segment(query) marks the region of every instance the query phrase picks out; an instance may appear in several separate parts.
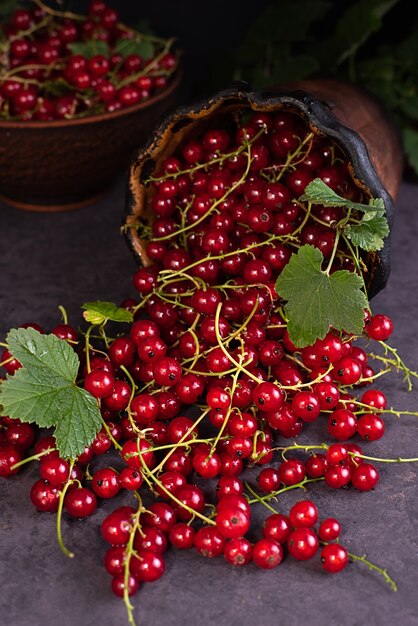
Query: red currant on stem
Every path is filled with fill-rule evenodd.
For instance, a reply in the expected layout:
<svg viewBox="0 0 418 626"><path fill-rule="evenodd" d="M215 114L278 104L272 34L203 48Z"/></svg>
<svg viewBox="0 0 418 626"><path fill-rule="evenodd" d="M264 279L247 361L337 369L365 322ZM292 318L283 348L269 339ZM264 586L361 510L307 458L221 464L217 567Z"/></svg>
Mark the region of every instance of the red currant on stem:
<svg viewBox="0 0 418 626"><path fill-rule="evenodd" d="M332 541L336 540L340 536L341 530L341 524L337 519L333 518L327 518L322 520L318 528L318 536L320 540L325 541Z"/></svg>
<svg viewBox="0 0 418 626"><path fill-rule="evenodd" d="M68 492L65 496L64 503L65 508L69 515L80 519L91 516L95 512L97 505L97 500L93 491L85 487L79 487Z"/></svg>
<svg viewBox="0 0 418 626"><path fill-rule="evenodd" d="M341 544L334 543L336 544L326 544L321 550L320 558L323 569L330 573L336 573L341 571L345 568L349 561L348 552Z"/></svg>
<svg viewBox="0 0 418 626"><path fill-rule="evenodd" d="M310 500L303 500L298 502L297 502L291 507L289 515L290 523L293 528L313 528L318 520L318 510L314 502Z"/></svg>
<svg viewBox="0 0 418 626"><path fill-rule="evenodd" d="M298 560L309 560L318 552L319 542L317 535L311 528L301 527L291 531L287 540L287 549L292 557Z"/></svg>
<svg viewBox="0 0 418 626"><path fill-rule="evenodd" d="M169 535L169 540L172 546L178 549L191 549L194 545L194 541L195 531L193 527L188 524L180 522L173 526L170 530Z"/></svg>

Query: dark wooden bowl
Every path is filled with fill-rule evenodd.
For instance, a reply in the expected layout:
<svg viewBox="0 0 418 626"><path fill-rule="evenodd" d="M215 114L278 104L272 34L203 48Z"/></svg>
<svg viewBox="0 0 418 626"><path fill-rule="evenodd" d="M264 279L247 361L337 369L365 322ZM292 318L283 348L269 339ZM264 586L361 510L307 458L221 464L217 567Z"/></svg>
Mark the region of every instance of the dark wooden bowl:
<svg viewBox="0 0 418 626"><path fill-rule="evenodd" d="M183 72L179 69L166 88L151 98L132 107L118 111L72 120L14 122L10 121L0 121L0 200L21 209L36 211L59 211L75 209L91 204L105 194L114 182L129 166L135 151L148 135L149 131L169 108L176 105Z"/></svg>
<svg viewBox="0 0 418 626"><path fill-rule="evenodd" d="M332 138L342 149L350 161L353 180L367 196L382 198L385 204L388 222L392 226L394 205L401 181L403 166L403 153L398 131L379 102L361 88L345 82L320 79L279 85L276 89L265 91L255 90L246 83L237 84L199 101L179 108L168 116L149 136L149 141L140 148L130 167L124 221L124 230L129 247L140 265L149 265L145 251L145 243L138 233L138 224L152 219L149 209L148 190L144 182L166 157L172 154L188 140L220 116L246 108L256 111L270 112L282 109L300 113L315 133ZM370 253L367 258L368 272L366 282L370 298L386 285L390 270L390 235L386 238L384 248L377 253Z"/></svg>

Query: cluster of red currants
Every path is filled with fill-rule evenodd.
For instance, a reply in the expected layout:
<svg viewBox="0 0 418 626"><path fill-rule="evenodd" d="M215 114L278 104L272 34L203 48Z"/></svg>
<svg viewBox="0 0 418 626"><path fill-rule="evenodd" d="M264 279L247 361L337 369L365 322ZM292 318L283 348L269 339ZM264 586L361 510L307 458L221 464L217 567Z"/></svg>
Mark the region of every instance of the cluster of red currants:
<svg viewBox="0 0 418 626"><path fill-rule="evenodd" d="M252 542L244 537L250 527L250 511L248 501L242 494L242 485L237 478L222 477L218 483L218 495L216 525L205 525L196 530L187 522L179 520L175 508L163 502L153 504L140 517L140 527L136 518L136 509L128 506L120 506L104 519L101 526L102 537L110 545L105 554L104 563L105 569L112 577L112 589L115 594L122 598L127 585L129 596L135 594L142 583L157 581L165 572L164 554L169 545L178 550L194 548L198 554L207 558L224 557L227 562L235 566L243 566L251 562L262 569L273 569L281 563L286 551L295 560L304 561L313 558L321 547L320 560L325 571L335 573L345 568L349 561L349 553L343 545L334 542L340 537L341 525L336 518L325 518L318 524L318 509L312 500L300 500L292 506L288 516L280 513L271 514L264 520L261 538ZM127 564L129 574L124 573Z"/></svg>
<svg viewBox="0 0 418 626"><path fill-rule="evenodd" d="M339 221L347 219L343 208L320 206L298 200L308 183L318 177L344 197L363 201L363 192L355 185L346 156L335 142L315 135L298 115L280 110L273 114L246 112L245 121L233 115L189 140L161 164L147 184L153 220L142 225L148 265L137 270L131 280L140 300L128 298L121 305L133 313L133 322L109 339L101 327L103 341L87 332L84 339L67 323L53 331L74 346L81 359L79 382L98 402L103 420L102 430L77 459L60 459L53 436L45 433L34 445L34 456L40 459L40 477L31 490L31 500L40 511L56 512L61 503L69 515L79 518L93 515L99 499L114 498L123 488L133 494L139 506L120 506L102 521L102 538L111 545L104 558L114 593L126 599L138 590L140 583L156 581L165 571L163 554L169 544L178 549L193 547L206 558L222 555L234 566L251 562L269 570L281 562L285 552L300 561L314 557L322 543L321 559L326 572L342 570L350 559L345 547L332 543L341 533L337 520L323 520L315 531L319 514L313 501L296 502L288 516L275 512L265 520L260 540L250 541L251 511L285 492L321 480L330 488L352 487L365 492L375 487L380 475L353 438L374 442L384 434L383 414L388 408L384 392L368 387L382 373L371 368L367 345L388 340L394 328L390 317L365 311L362 338L332 329L309 347L298 348L291 340L275 283L294 252L307 243L320 249L330 268L355 270L364 262L337 235ZM33 438L15 432L27 426L3 416L4 435L0 451L0 475L9 476L33 442ZM296 439L306 426L324 417L330 444L282 446L285 439ZM1 361L10 376L20 365L6 348ZM112 462L90 473L97 457L112 453ZM393 360L378 360L388 369ZM156 500L145 506L144 496ZM211 492L216 479L216 498Z"/></svg>
<svg viewBox="0 0 418 626"><path fill-rule="evenodd" d="M0 26L6 40L1 44L0 65L0 117L6 119L50 121L60 119L67 119L113 111L132 106L147 100L165 88L178 66L178 54L173 51L173 41L141 33L120 22L117 10L108 6L101 0L91 0L86 16L57 11L37 1L34 10L22 9L15 11L8 22Z"/></svg>

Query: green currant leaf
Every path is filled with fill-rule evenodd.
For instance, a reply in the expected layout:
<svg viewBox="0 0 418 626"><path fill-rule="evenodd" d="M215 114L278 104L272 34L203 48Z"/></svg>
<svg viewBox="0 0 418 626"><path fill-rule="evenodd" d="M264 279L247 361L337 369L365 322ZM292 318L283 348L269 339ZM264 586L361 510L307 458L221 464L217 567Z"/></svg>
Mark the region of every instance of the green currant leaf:
<svg viewBox="0 0 418 626"><path fill-rule="evenodd" d="M61 96L66 93L75 91L75 87L62 78L56 78L52 80L45 80L43 83L43 89L48 95L53 96Z"/></svg>
<svg viewBox="0 0 418 626"><path fill-rule="evenodd" d="M135 54L139 55L142 59L147 60L151 59L154 55L155 50L153 43L148 40L143 40L139 41L135 39L121 39L116 45L113 52L120 54L125 58L130 55Z"/></svg>
<svg viewBox="0 0 418 626"><path fill-rule="evenodd" d="M322 252L313 246L309 245L304 245L295 253L291 257L288 263L281 273L276 283L276 290L287 303L283 309L288 320L288 330L290 338L297 347L301 348L312 344L318 339L323 339L331 327L357 335L361 334L363 326L363 310L367 305L367 298L362 290L363 284L362 278L356 274L347 270L339 270L329 275L320 268L324 259Z"/></svg>
<svg viewBox="0 0 418 626"><path fill-rule="evenodd" d="M304 193L299 199L301 202L306 201L331 207L344 207L349 209L358 210L365 212L374 211L377 209L384 213L385 207L382 199L379 198L370 200L368 205L351 201L351 200L341 197L319 178L316 178L306 186Z"/></svg>
<svg viewBox="0 0 418 626"><path fill-rule="evenodd" d="M373 214L372 212L364 214L360 223L356 224L348 224L344 231L344 235L351 240L353 244L361 248L366 251L376 251L381 249L384 245L384 239L389 233L389 226L386 218L381 212L377 211Z"/></svg>
<svg viewBox="0 0 418 626"><path fill-rule="evenodd" d="M3 0L0 4L0 16L3 18L7 18L11 16L15 11L22 8L22 6L20 0Z"/></svg>
<svg viewBox="0 0 418 626"><path fill-rule="evenodd" d="M133 322L133 316L132 312L124 308L118 306L111 302L103 301L97 301L95 302L90 302L83 304L81 308L85 310L83 314L84 319L91 324L100 325L108 321L121 322Z"/></svg>
<svg viewBox="0 0 418 626"><path fill-rule="evenodd" d="M23 366L4 381L0 387L0 396L4 413L13 418L19 418L22 422L34 423L43 428L55 427L54 433L58 450L63 458L76 458L85 448L91 444L101 427L101 415L97 402L90 393L75 385L80 363L78 356L69 344L54 335L42 334L32 328L13 329L8 333L7 340L10 352Z"/></svg>
<svg viewBox="0 0 418 626"><path fill-rule="evenodd" d="M299 54L301 55L292 56L288 55L285 60L274 57L274 63L271 69L270 75L266 84L270 85L274 85L282 82L305 79L315 73L319 68L318 64L314 58L306 54Z"/></svg>
<svg viewBox="0 0 418 626"><path fill-rule="evenodd" d="M269 43L277 41L305 42L310 30L324 18L332 9L332 2L320 0L283 0L278 4L270 1L253 23L246 37L245 44L250 45L255 42L259 42L264 46Z"/></svg>
<svg viewBox="0 0 418 626"><path fill-rule="evenodd" d="M403 130L403 139L405 151L408 161L411 166L418 175L418 131L411 127L405 127Z"/></svg>
<svg viewBox="0 0 418 626"><path fill-rule="evenodd" d="M102 55L108 57L110 53L109 47L107 43L101 40L95 39L88 39L90 40L79 42L74 42L69 44L69 48L73 54L81 55L90 60L93 56Z"/></svg>
<svg viewBox="0 0 418 626"><path fill-rule="evenodd" d="M320 55L323 64L328 64L330 60L337 65L338 65L350 58L354 58L357 51L363 46L373 33L377 32L381 27L383 18L400 0L358 0L355 2L350 3L348 7L341 12L337 22L332 29L332 33L328 39L324 38L319 44L318 54Z"/></svg>
<svg viewBox="0 0 418 626"><path fill-rule="evenodd" d="M418 121L418 96L414 94L408 96L400 102L400 108L403 113L411 120L415 122Z"/></svg>

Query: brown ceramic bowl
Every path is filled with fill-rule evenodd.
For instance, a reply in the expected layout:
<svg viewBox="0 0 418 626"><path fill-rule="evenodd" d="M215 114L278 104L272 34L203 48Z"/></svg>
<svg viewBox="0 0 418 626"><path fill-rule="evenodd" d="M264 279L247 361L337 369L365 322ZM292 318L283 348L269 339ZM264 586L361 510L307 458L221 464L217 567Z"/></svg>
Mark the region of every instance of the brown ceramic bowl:
<svg viewBox="0 0 418 626"><path fill-rule="evenodd" d="M21 209L36 211L60 211L80 208L92 203L107 193L112 184L128 167L134 152L147 136L149 131L169 108L176 104L183 71L179 69L166 88L149 99L135 106L112 113L108 113L72 120L14 122L10 121L0 121L0 200Z"/></svg>

